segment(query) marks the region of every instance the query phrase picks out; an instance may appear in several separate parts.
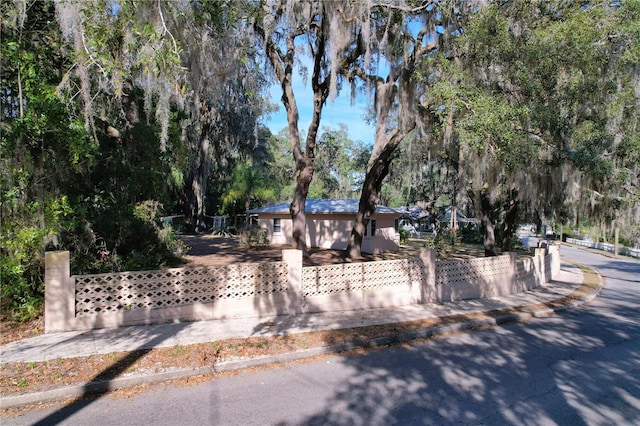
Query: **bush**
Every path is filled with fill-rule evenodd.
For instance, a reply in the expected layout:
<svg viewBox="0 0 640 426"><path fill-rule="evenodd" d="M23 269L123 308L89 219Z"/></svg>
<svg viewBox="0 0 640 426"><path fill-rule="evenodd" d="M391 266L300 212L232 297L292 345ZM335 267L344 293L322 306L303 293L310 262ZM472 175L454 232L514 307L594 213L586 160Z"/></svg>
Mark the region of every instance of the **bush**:
<svg viewBox="0 0 640 426"><path fill-rule="evenodd" d="M460 228L459 232L462 242L470 244L479 244L483 243L483 235L481 230L479 226L472 224L466 224Z"/></svg>
<svg viewBox="0 0 640 426"><path fill-rule="evenodd" d="M240 232L240 244L241 246L254 248L259 247L268 247L269 245L268 233L266 229L263 229L256 226L252 226L249 230L244 230Z"/></svg>
<svg viewBox="0 0 640 426"><path fill-rule="evenodd" d="M14 319L20 321L26 321L41 314L44 294L44 283L42 278L44 273L42 250L42 231L32 227L26 227L11 235L3 234L0 255L1 308Z"/></svg>
<svg viewBox="0 0 640 426"><path fill-rule="evenodd" d="M58 223L70 212L66 197L50 198L40 201L33 201L21 204L10 189L2 192L2 207L12 206L15 208L3 210L6 215L0 225L0 270L1 300L0 307L2 312L19 321L26 321L41 314L44 297L44 253L45 245L54 244L56 239L54 234L57 230Z"/></svg>
<svg viewBox="0 0 640 426"><path fill-rule="evenodd" d="M459 233L455 233L448 229L442 229L437 235L432 238L428 238L425 244L425 248L431 249L436 251L438 257L445 257L452 253L455 247L461 244L461 237Z"/></svg>
<svg viewBox="0 0 640 426"><path fill-rule="evenodd" d="M106 215L105 219L92 228L89 223L85 223L66 235L66 246L72 254L73 273L93 273L129 270L143 270L177 266L183 263L182 256L187 249L176 236L172 228L162 226L160 222L161 205L157 201L148 200L131 207L116 210Z"/></svg>

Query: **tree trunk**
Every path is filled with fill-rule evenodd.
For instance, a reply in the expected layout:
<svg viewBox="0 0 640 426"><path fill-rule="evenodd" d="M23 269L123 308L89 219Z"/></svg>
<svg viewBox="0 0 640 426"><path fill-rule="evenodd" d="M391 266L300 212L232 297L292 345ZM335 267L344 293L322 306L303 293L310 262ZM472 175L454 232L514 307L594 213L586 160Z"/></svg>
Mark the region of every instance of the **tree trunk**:
<svg viewBox="0 0 640 426"><path fill-rule="evenodd" d="M307 160L302 152L298 127L298 110L292 88L290 79L286 79L282 84L283 90L283 103L285 104L289 126L289 135L296 167L295 187L292 201L290 207L290 213L292 220L292 248L302 250L305 257L307 252L305 233L306 227L305 205L309 186L313 176L313 164L310 169Z"/></svg>
<svg viewBox="0 0 640 426"><path fill-rule="evenodd" d="M376 149L374 151L368 165L366 174L359 203L359 208L350 237L349 243L346 251L349 258L356 260L362 258L362 242L367 225L377 206L381 189L383 182L387 175L397 147L408 131L402 132L396 130L389 136L385 136L385 142L380 144L382 148L375 157Z"/></svg>
<svg viewBox="0 0 640 426"><path fill-rule="evenodd" d="M250 216L249 212L250 208L250 194L247 194L245 200L245 229L248 230L250 229Z"/></svg>
<svg viewBox="0 0 640 426"><path fill-rule="evenodd" d="M137 102L137 97L135 92L135 88L133 84L130 80L124 82L122 89L122 98L121 103L124 114L125 120L126 118L125 130L129 129L139 122L139 112Z"/></svg>
<svg viewBox="0 0 640 426"><path fill-rule="evenodd" d="M486 257L497 256L497 254L494 228L491 219L492 207L486 184L480 193L481 215L481 223L484 229L483 238L484 251Z"/></svg>
<svg viewBox="0 0 640 426"><path fill-rule="evenodd" d="M387 175L396 150L402 140L416 127L415 114L419 106L415 102L412 78L416 63L425 51L421 48L417 48L393 64L386 78L375 76L361 70L354 70L353 76L358 76L369 83L375 84L375 100L374 104L376 119L376 131L373 150L369 160L359 204L359 208L352 231L346 253L351 259L357 259L361 257L362 247L362 240L369 220L375 211L383 182ZM392 131L389 120L393 106L398 106L396 113L397 122Z"/></svg>
<svg viewBox="0 0 640 426"><path fill-rule="evenodd" d="M184 208L188 230L192 232L197 232L203 228L203 222L205 210L206 195L208 188L208 181L212 167L211 148L210 132L212 127L211 118L211 106L204 100L198 98L194 101L198 107L197 121L187 129L189 133L188 139L190 144L190 156L194 159L190 163L187 177L186 196L186 201L187 205Z"/></svg>
<svg viewBox="0 0 640 426"><path fill-rule="evenodd" d="M324 32L325 23L323 19L317 30L317 38L313 55L314 61L311 83L313 91L313 113L306 141L305 152L302 151L298 126L299 116L298 109L292 85L295 53L296 52L295 33L289 33L286 39L286 52L282 54L276 41L266 40L266 52L282 88L282 101L286 111L291 145L296 168L296 184L290 209L292 221L292 247L303 251L304 256L308 255L306 243L306 224L305 207L309 186L313 178L315 163L315 152L316 140L321 118L321 113L329 92L329 83L328 79L321 80L326 40Z"/></svg>
<svg viewBox="0 0 640 426"><path fill-rule="evenodd" d="M511 241L513 236L515 232L516 222L518 213L519 201L514 194L512 190L512 197L509 203L505 218L504 230L503 234L502 245L502 252L506 252L511 251Z"/></svg>
<svg viewBox="0 0 640 426"><path fill-rule="evenodd" d="M375 140L373 150L368 164L359 204L359 210L356 217L346 252L349 258L356 260L362 258L362 242L367 225L377 206L383 181L387 175L395 152L402 139L415 127L415 122L412 126L401 130L399 126L388 135L387 130L387 124L390 112L397 95L397 87L391 78L386 81L379 79L376 83L376 116L377 120Z"/></svg>
<svg viewBox="0 0 640 426"><path fill-rule="evenodd" d="M394 149L390 147L391 151L387 151L388 155L378 157L373 163L373 167L368 168L359 203L359 208L350 237L349 244L346 250L349 258L356 260L361 259L362 255L361 251L362 243L366 228L371 217L375 212L379 199L379 195L382 183L388 172L391 161L391 155Z"/></svg>
<svg viewBox="0 0 640 426"><path fill-rule="evenodd" d="M189 208L190 216L190 222L194 232L199 232L207 227L204 223L205 204L208 182L209 170L211 166L211 160L209 157L209 139L205 136L202 140L200 145L199 160L198 165L193 172L191 189L193 195L188 199L192 202Z"/></svg>

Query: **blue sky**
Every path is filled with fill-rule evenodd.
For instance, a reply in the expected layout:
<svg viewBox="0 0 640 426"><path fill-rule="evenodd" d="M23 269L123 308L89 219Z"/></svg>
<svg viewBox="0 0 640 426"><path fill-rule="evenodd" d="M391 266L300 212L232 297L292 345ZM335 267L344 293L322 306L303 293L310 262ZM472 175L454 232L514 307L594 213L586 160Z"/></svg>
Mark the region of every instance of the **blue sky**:
<svg viewBox="0 0 640 426"><path fill-rule="evenodd" d="M364 118L367 106L364 96L358 96L355 104L351 106L350 92L348 87L336 97L333 103L329 98L323 110L320 126L321 134L324 127L339 129L339 123L347 126L349 138L355 141L362 141L372 146L374 141L375 129L374 124L368 124ZM305 136L310 124L312 109L312 91L310 81L304 84L299 74L294 73L293 87L299 111L299 131ZM287 127L286 113L281 101L282 91L280 84L274 84L270 90L272 103L277 104L280 110L265 120L265 125L270 129L272 133L276 134Z"/></svg>

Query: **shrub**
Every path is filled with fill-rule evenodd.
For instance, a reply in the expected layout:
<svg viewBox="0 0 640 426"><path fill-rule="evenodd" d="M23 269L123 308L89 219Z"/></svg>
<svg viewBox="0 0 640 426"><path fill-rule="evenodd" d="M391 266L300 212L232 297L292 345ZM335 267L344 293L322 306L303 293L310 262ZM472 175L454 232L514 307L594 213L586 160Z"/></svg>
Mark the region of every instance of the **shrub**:
<svg viewBox="0 0 640 426"><path fill-rule="evenodd" d="M249 230L244 230L240 232L240 245L246 247L256 248L257 247L265 247L269 246L268 233L266 229L263 229L256 226L252 226Z"/></svg>
<svg viewBox="0 0 640 426"><path fill-rule="evenodd" d="M157 201L147 200L131 207L114 210L102 221L92 228L87 222L66 234L65 245L72 253L73 273L92 273L131 270L158 269L164 267L178 266L183 262L182 257L186 249L171 227L163 227L160 222L161 205Z"/></svg>
<svg viewBox="0 0 640 426"><path fill-rule="evenodd" d="M8 313L14 320L25 321L40 314L42 308L44 284L42 279L44 272L42 252L42 231L33 227L21 228L12 235L3 233L0 262L1 302L2 311Z"/></svg>
<svg viewBox="0 0 640 426"><path fill-rule="evenodd" d="M400 238L400 242L402 242L403 243L408 241L409 234L407 230L400 228L399 231Z"/></svg>
<svg viewBox="0 0 640 426"><path fill-rule="evenodd" d="M461 236L457 233L455 233L448 229L442 229L438 234L433 237L427 239L425 243L425 248L431 249L436 251L438 257L443 257L447 256L452 253L455 247L461 245Z"/></svg>

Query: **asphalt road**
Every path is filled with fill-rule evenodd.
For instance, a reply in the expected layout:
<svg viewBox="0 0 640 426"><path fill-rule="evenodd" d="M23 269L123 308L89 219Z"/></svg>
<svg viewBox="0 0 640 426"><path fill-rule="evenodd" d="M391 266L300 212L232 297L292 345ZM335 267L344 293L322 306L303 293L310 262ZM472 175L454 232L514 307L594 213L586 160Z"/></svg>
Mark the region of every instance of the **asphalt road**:
<svg viewBox="0 0 640 426"><path fill-rule="evenodd" d="M43 410L33 410L19 417L3 420L2 424L129 425L133 424L158 425L295 425L301 424L372 425L408 424L569 425L640 425L640 261L614 259L564 246L562 256L595 267L606 279L606 289L593 303L575 310L523 324L511 324L487 330L434 339L423 343L369 351L356 355L332 357L265 370L222 377L202 384L182 387L156 386L144 394L128 398L104 397Z"/></svg>

